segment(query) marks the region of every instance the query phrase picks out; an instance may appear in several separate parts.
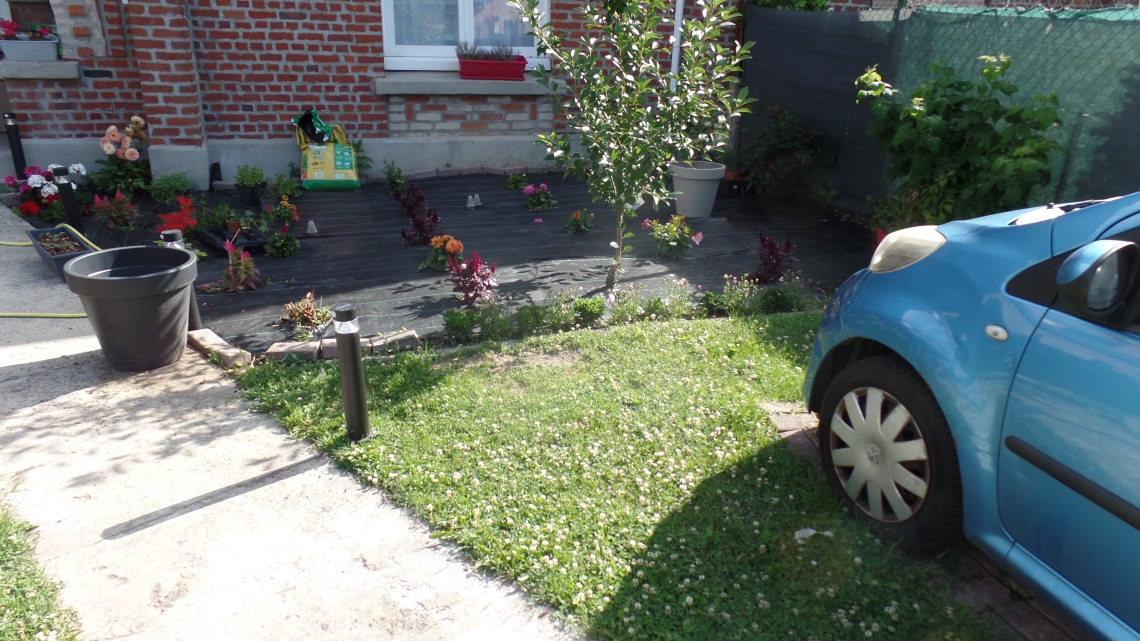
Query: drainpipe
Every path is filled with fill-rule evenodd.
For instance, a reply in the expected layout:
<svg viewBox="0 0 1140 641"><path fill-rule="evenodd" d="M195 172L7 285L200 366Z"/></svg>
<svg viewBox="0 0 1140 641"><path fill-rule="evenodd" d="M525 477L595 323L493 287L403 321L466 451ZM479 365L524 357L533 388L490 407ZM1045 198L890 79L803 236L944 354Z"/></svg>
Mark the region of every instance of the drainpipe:
<svg viewBox="0 0 1140 641"><path fill-rule="evenodd" d="M684 9L685 4L684 0L677 0L675 13L674 38L672 53L670 91L675 93L676 89L676 78L679 72L681 51L682 29L682 25Z"/></svg>

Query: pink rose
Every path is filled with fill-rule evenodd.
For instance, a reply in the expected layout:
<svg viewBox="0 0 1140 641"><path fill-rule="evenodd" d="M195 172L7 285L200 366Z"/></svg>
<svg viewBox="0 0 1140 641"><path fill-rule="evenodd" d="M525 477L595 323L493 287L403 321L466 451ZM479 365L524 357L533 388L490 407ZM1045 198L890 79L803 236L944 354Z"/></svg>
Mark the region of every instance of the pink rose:
<svg viewBox="0 0 1140 641"><path fill-rule="evenodd" d="M703 239L703 233L701 232L697 232L692 238L693 242L697 245L699 245Z"/></svg>

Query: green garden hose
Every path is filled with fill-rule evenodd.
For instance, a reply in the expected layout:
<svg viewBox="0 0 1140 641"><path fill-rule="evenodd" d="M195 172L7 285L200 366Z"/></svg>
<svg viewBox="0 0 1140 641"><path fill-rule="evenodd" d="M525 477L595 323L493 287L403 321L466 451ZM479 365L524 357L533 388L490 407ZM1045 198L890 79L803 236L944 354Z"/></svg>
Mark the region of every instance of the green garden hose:
<svg viewBox="0 0 1140 641"><path fill-rule="evenodd" d="M88 316L84 313L39 313L17 312L0 312L0 318L40 318L61 319L84 318ZM69 225L65 224L60 224L56 226L70 231L80 238L83 242L96 251L101 251L101 249L89 240L80 232ZM0 246L7 246L28 247L32 246L32 242L22 242L0 241Z"/></svg>

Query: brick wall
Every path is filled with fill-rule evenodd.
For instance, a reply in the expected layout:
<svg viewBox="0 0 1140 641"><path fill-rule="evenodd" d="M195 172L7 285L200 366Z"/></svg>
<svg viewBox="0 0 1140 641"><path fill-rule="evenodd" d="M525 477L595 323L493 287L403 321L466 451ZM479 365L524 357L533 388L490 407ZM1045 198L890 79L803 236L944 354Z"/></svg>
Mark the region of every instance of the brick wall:
<svg viewBox="0 0 1140 641"><path fill-rule="evenodd" d="M554 125L553 104L549 98L537 96L463 96L438 95L434 96L393 96L389 98L387 111L389 137L400 137L452 135L499 135L550 132Z"/></svg>

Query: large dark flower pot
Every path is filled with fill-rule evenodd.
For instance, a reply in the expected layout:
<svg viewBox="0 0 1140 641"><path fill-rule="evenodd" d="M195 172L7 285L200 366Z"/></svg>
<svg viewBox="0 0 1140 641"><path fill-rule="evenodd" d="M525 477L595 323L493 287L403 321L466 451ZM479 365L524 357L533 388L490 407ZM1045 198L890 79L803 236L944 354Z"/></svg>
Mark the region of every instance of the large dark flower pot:
<svg viewBox="0 0 1140 641"><path fill-rule="evenodd" d="M258 185L252 186L236 185L236 189L238 193L240 202L243 206L253 208L257 211L261 208L260 196L267 184L263 182Z"/></svg>
<svg viewBox="0 0 1140 641"><path fill-rule="evenodd" d="M64 267L68 288L79 296L105 356L113 368L134 371L154 370L177 362L185 348L192 286L197 273L197 257L189 251L173 247L139 246L114 249L84 255L70 261Z"/></svg>

